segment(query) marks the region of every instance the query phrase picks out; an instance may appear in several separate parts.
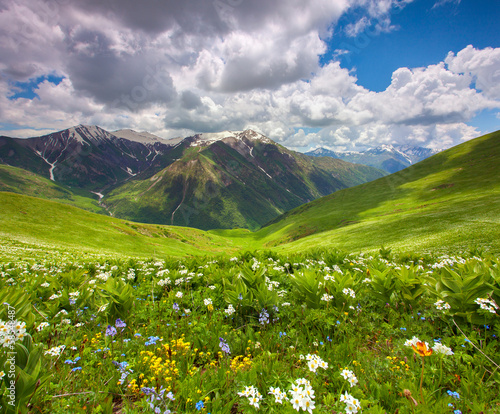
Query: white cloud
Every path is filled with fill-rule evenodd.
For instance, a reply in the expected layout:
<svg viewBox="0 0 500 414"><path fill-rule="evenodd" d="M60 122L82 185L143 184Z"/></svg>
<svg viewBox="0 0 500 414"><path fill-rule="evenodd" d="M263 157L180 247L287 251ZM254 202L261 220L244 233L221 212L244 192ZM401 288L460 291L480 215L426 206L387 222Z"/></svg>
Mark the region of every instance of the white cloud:
<svg viewBox="0 0 500 414"><path fill-rule="evenodd" d="M53 0L50 4L41 0L5 0L0 17L0 73L0 117L10 124L46 130L61 129L81 123L96 124L108 129L128 128L147 130L167 138L197 132L255 128L285 145L301 148L316 144L347 149L406 140L431 146L450 145L479 132L465 124L481 110L500 107L500 49L475 49L471 46L447 56L445 61L422 68L399 68L393 74L391 83L383 92L373 92L359 85L354 74L333 61L320 68L319 57L325 50L325 39L333 35L332 27L342 14L353 8L364 11L359 20L347 29L354 37L370 29L370 34L393 30L391 15L400 11L410 0L315 0L315 8L300 0L284 0L280 2L221 0L227 7L217 9L212 2L162 0L146 5L130 0L70 2ZM7 99L13 92L12 83L54 73L65 78L58 86L45 80L36 89L39 99ZM320 127L322 131L307 134L307 127Z"/></svg>
<svg viewBox="0 0 500 414"><path fill-rule="evenodd" d="M494 99L500 100L500 48L493 48L489 47L481 50L476 49L470 45L455 54L451 51L445 60L448 67L453 73L470 75L476 84L476 88L482 91L485 96Z"/></svg>

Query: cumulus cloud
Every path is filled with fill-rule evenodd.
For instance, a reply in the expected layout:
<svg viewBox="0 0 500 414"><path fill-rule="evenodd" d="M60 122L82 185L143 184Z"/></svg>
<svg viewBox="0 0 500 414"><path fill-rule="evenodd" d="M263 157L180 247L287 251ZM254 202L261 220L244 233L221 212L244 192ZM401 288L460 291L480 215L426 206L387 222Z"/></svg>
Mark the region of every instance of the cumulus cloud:
<svg viewBox="0 0 500 414"><path fill-rule="evenodd" d="M4 0L0 12L0 115L9 125L29 126L38 130L62 129L80 123L97 124L109 130L128 128L151 131L167 138L201 132L254 128L285 145L299 149L315 145L349 149L407 141L429 146L454 145L463 137L473 137L479 132L465 124L480 111L500 107L500 49L476 49L471 46L451 53L441 62L422 68L399 68L393 74L391 83L383 92L373 92L359 85L356 76L334 60L321 66L318 59L326 50L325 39L333 37L333 28L340 16L354 9L360 11L359 18L345 30L355 38L370 29L371 35L392 30L391 17L413 0L314 0L313 4L299 0L272 2L265 0L217 0L213 2L161 0L118 0L69 2L65 0ZM49 74L64 78L58 85L44 80L35 89L38 99L12 98L16 83L40 78ZM26 136L30 131L23 127L17 133Z"/></svg>

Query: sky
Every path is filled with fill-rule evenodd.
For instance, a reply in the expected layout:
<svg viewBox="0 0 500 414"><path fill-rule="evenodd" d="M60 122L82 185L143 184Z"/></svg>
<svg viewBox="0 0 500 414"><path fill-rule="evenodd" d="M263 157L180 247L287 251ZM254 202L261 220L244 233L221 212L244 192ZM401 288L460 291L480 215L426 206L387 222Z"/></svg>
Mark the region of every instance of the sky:
<svg viewBox="0 0 500 414"><path fill-rule="evenodd" d="M290 148L301 151L322 147L338 150L360 150L385 144L446 148L500 128L500 36L497 26L500 16L500 2L494 0L141 0L0 0L0 135L19 137L39 136L80 124L97 125L109 131L125 128L150 132L164 138L183 137L202 132L253 129Z"/></svg>

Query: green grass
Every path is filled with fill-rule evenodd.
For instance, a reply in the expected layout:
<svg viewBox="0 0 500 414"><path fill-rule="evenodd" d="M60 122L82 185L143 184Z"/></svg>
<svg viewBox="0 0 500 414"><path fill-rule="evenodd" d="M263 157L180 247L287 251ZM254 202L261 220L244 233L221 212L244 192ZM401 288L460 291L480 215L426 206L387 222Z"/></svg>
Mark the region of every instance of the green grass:
<svg viewBox="0 0 500 414"><path fill-rule="evenodd" d="M0 191L0 224L0 238L35 245L39 244L56 249L72 249L93 252L151 257L168 255L174 256L195 255L225 252L231 252L235 247L229 239L195 229L188 228L141 224L95 214L71 206L27 196Z"/></svg>
<svg viewBox="0 0 500 414"><path fill-rule="evenodd" d="M62 203L72 205L96 213L106 214L106 212L98 203L97 196L85 190L77 189L71 189L58 183L52 181L32 172L19 168L6 165L0 165L0 191L12 192L27 195L44 199L57 201Z"/></svg>

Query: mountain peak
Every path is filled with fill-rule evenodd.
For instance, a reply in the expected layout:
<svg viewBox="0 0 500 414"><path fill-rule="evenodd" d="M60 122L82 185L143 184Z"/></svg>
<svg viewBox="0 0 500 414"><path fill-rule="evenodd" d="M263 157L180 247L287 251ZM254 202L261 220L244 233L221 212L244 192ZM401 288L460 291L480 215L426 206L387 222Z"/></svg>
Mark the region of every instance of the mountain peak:
<svg viewBox="0 0 500 414"><path fill-rule="evenodd" d="M268 138L262 134L250 129L242 131L229 131L229 130L220 132L196 134L191 142L190 146L207 146L213 144L214 142L221 141L228 139L232 139L241 140L244 138L248 140L257 140L262 141L267 143L271 143L273 141Z"/></svg>

